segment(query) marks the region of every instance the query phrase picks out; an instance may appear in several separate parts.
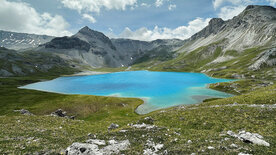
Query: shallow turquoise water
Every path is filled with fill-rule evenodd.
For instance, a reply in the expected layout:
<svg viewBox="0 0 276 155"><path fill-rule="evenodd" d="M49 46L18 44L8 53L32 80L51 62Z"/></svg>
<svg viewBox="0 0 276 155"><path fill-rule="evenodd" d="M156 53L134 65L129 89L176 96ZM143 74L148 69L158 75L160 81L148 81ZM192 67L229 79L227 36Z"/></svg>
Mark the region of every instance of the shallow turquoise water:
<svg viewBox="0 0 276 155"><path fill-rule="evenodd" d="M163 72L137 71L131 71L127 72L120 72L98 75L82 76L66 77L62 77L49 81L34 83L19 88L31 89L44 91L68 94L84 94L89 95L110 96L133 97L137 97L142 98L146 101L143 105L139 106L136 110L138 113L143 114L159 109L185 104L195 104L206 98L219 97L230 97L232 95L206 88L207 84L222 82L227 82L232 81L227 79L218 79L209 77L204 74L196 73Z"/></svg>

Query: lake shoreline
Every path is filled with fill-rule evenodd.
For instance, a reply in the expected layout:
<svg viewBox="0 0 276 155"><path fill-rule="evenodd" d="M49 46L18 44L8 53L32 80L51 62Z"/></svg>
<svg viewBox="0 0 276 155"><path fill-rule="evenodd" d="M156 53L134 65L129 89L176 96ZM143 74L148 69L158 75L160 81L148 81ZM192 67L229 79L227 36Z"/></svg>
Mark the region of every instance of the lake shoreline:
<svg viewBox="0 0 276 155"><path fill-rule="evenodd" d="M97 75L99 75L111 73L113 72L107 72L93 71L83 71L81 72L70 75L64 75L65 77L80 76Z"/></svg>

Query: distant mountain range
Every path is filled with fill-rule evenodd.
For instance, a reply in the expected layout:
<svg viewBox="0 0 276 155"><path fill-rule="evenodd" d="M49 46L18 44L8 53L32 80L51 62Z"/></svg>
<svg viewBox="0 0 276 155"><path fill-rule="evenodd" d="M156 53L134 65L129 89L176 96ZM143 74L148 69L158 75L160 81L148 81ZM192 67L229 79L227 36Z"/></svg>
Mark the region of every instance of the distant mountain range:
<svg viewBox="0 0 276 155"><path fill-rule="evenodd" d="M54 38L53 36L41 35L30 34L24 33L20 33L5 31L0 30L0 47L5 47L7 48L16 50L30 48L36 47L41 44L48 42Z"/></svg>
<svg viewBox="0 0 276 155"><path fill-rule="evenodd" d="M276 65L276 9L269 6L263 6L249 5L242 13L230 20L225 21L219 18L215 18L210 21L208 26L188 39L184 40L173 39L163 40L156 40L150 42L126 39L110 39L102 33L92 30L87 27L82 28L79 32L72 36L68 37L56 37L33 35L0 31L0 45L7 48L16 49L28 48L28 52L33 51L32 54L39 53L46 53L55 57L59 57L70 66L81 71L83 66L94 68L109 67L129 67L129 66L154 70L165 70L188 71L204 72L212 74L216 72L224 72L226 77L233 74L226 69L232 68L232 73L236 72L244 74L253 70L259 69L262 67L272 67ZM19 75L8 68L1 68L13 75Z"/></svg>
<svg viewBox="0 0 276 155"><path fill-rule="evenodd" d="M92 30L86 26L87 27L82 28L78 33L70 37L61 37L55 38L49 42L38 47L33 50L37 51L50 52L54 52L58 54L65 59L78 60L92 67L124 67L132 65L135 61L150 51L154 49L158 50L157 47L164 46L169 48L168 52L172 51L180 47L182 42L183 41L175 39L167 40L158 40L149 42L143 41L124 39L111 39L104 35L103 33Z"/></svg>

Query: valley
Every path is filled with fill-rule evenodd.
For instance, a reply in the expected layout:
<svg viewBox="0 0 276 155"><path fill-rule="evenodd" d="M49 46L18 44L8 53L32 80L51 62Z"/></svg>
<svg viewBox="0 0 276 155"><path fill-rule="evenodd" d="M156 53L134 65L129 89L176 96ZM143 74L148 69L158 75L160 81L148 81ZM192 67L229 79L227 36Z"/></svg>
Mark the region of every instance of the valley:
<svg viewBox="0 0 276 155"><path fill-rule="evenodd" d="M48 37L37 46L32 45L23 46L22 42L17 40L10 44L18 46L14 47L6 44L1 44L0 53L0 154L65 154L73 143L78 142L83 144L74 144L90 149L88 145L97 146L96 152L106 147L107 154L199 154L237 154L241 153L256 154L274 154L276 150L276 60L276 9L269 6L250 5L242 13L227 21L217 18L212 19L207 27L185 40L171 39L148 41L142 41L126 39L110 39L102 33L92 30L88 27L84 27L73 36L63 37ZM186 72L203 73L211 77L217 78L236 79L236 81L225 83L210 84L209 88L236 95L228 98L216 98L208 99L199 104L183 105L159 110L143 115L138 115L134 110L142 104L144 100L133 98L102 97L90 95L70 95L44 92L32 90L17 89L21 86L37 82L54 79L61 76L70 75L85 71L105 72L136 71L141 70L175 72ZM247 139L238 138L235 134L243 131L260 134L256 139L267 142L260 145ZM69 116L75 116L75 120L50 115L58 109L62 109ZM23 115L13 110L27 109L32 115ZM117 148L116 144L124 143L128 149ZM93 142L85 142L90 139L101 140L104 144ZM10 37L12 32L0 32ZM1 35L0 39L5 40L5 35ZM117 141L112 143L111 139Z"/></svg>

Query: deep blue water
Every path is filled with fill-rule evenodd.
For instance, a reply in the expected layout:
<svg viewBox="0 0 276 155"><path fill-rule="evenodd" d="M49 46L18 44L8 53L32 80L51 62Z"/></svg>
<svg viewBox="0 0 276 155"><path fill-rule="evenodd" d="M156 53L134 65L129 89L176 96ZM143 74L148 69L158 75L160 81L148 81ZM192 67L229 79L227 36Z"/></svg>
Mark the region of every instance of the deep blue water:
<svg viewBox="0 0 276 155"><path fill-rule="evenodd" d="M185 104L194 104L199 102L204 99L214 97L229 97L233 95L209 89L205 86L208 84L222 82L227 82L232 81L227 79L218 79L209 77L204 74L198 73L163 72L137 71L130 71L128 72L120 72L98 75L82 76L62 77L49 81L34 83L19 88L21 88L38 90L52 92L68 94L84 94L89 95L110 96L133 97L137 97L145 99L145 103L137 108L136 112L143 114L159 109Z"/></svg>

